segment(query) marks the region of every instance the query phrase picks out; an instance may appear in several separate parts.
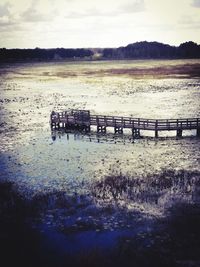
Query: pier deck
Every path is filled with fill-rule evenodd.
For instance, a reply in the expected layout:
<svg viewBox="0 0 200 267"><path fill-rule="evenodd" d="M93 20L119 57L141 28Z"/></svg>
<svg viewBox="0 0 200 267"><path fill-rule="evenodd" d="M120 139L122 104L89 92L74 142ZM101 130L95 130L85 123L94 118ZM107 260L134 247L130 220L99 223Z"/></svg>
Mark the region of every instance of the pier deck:
<svg viewBox="0 0 200 267"><path fill-rule="evenodd" d="M173 119L148 119L118 116L113 116L91 115L89 110L70 110L62 112L52 112L50 118L51 128L61 128L59 127L67 128L74 128L88 132L89 132L91 126L97 126L97 132L106 132L107 127L112 127L115 133L123 133L123 129L131 129L133 136L138 137L140 136L140 130L146 130L155 132L155 137L158 137L158 131L176 131L177 136L182 136L182 130L197 130L197 136L200 136L200 118Z"/></svg>

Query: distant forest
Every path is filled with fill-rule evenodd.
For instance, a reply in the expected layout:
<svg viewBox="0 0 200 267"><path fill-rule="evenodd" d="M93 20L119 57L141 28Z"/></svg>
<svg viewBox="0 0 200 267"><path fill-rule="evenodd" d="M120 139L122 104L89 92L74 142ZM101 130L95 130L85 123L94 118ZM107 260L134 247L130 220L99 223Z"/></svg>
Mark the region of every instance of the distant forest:
<svg viewBox="0 0 200 267"><path fill-rule="evenodd" d="M180 44L180 46L172 46L165 44L157 42L150 42L144 41L131 44L124 47L114 48L109 48L101 49L103 48L89 49L66 49L64 48L46 49L37 48L33 49L12 49L0 48L0 62L9 62L32 61L37 61L60 60L89 60L130 59L167 59L200 58L200 45L197 44L191 41Z"/></svg>

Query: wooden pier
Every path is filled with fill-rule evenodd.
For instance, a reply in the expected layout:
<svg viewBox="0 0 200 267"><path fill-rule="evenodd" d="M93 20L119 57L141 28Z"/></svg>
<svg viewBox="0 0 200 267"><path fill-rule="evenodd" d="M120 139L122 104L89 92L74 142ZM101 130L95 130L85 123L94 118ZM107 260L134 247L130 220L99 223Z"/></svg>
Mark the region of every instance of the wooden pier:
<svg viewBox="0 0 200 267"><path fill-rule="evenodd" d="M91 126L96 126L98 132L106 133L107 128L111 126L114 130L114 133L123 133L123 129L131 129L133 137L140 137L140 131L142 130L155 132L155 137L158 137L158 132L163 131L176 131L176 135L181 138L183 130L196 130L197 136L200 136L200 118L174 119L148 119L128 117L113 116L91 115L89 110L68 110L63 112L52 112L50 116L50 123L52 128L55 129L63 128L70 129L76 129L81 131L90 132Z"/></svg>

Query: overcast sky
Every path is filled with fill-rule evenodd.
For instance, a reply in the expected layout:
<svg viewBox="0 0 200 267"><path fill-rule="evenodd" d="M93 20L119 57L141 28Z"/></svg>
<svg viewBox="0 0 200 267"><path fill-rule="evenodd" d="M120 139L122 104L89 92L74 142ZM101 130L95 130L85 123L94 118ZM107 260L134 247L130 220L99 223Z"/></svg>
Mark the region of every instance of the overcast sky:
<svg viewBox="0 0 200 267"><path fill-rule="evenodd" d="M200 44L200 0L0 0L0 47L13 48L32 48L39 47L43 48L58 47L114 47L123 46L138 41L157 41L174 45L178 45L183 42L191 40Z"/></svg>

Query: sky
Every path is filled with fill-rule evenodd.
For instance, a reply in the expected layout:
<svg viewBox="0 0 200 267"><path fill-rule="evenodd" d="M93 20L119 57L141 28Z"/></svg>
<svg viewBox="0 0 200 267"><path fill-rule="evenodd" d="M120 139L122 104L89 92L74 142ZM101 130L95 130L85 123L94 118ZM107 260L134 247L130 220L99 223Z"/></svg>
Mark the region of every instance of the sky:
<svg viewBox="0 0 200 267"><path fill-rule="evenodd" d="M156 41L173 45L178 45L186 41L193 41L200 44L200 0L0 0L0 47L13 48L36 48L34 47L47 48L61 47L68 48L78 48L83 47L87 48L104 47L115 47L124 46L139 41Z"/></svg>

